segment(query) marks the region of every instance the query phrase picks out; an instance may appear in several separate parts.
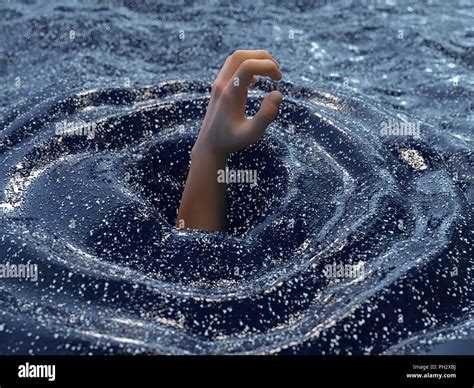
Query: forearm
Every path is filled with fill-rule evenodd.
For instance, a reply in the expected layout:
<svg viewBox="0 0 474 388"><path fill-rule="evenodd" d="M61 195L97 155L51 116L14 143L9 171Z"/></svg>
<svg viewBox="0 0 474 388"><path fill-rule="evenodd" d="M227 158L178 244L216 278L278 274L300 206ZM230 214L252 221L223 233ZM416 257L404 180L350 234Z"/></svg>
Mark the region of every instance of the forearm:
<svg viewBox="0 0 474 388"><path fill-rule="evenodd" d="M227 155L223 154L219 154L201 145L195 145L191 155L191 164L181 202L176 222L177 227L223 232L227 231L227 200L226 183L220 183L217 178L218 170L225 169L227 162Z"/></svg>
<svg viewBox="0 0 474 388"><path fill-rule="evenodd" d="M212 86L208 108L197 141L192 150L191 164L176 221L176 227L227 232L227 202L226 183L218 181L218 170L225 170L229 153L241 150L259 140L268 126L276 118L283 96L279 91L273 91L266 95L258 111L253 118L249 119L244 115L249 85L257 81L256 75L268 76L275 80L281 79L282 75L279 69L279 65L267 51L257 50L238 50L228 57Z"/></svg>

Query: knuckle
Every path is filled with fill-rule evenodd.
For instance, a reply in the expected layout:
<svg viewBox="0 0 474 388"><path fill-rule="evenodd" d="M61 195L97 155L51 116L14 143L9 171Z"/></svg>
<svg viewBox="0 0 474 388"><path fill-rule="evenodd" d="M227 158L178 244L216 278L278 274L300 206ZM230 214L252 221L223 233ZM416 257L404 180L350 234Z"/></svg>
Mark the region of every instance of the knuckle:
<svg viewBox="0 0 474 388"><path fill-rule="evenodd" d="M242 60L243 58L243 51L241 50L235 50L231 56L232 60L237 61L237 62Z"/></svg>
<svg viewBox="0 0 474 388"><path fill-rule="evenodd" d="M222 100L227 101L231 99L231 93L228 88L224 88L221 93L220 96Z"/></svg>
<svg viewBox="0 0 474 388"><path fill-rule="evenodd" d="M248 60L244 60L241 64L240 63L239 70L244 70L244 71L249 69L249 68L252 64L252 60L250 59L246 59Z"/></svg>
<svg viewBox="0 0 474 388"><path fill-rule="evenodd" d="M223 92L224 88L223 87L220 83L214 83L211 88L211 95L215 97L219 97Z"/></svg>

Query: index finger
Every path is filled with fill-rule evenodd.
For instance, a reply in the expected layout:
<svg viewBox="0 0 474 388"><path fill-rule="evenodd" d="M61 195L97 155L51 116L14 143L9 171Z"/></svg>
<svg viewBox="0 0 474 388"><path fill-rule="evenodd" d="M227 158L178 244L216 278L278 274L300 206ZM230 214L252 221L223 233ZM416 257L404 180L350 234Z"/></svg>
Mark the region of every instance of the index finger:
<svg viewBox="0 0 474 388"><path fill-rule="evenodd" d="M250 59L242 63L237 70L233 78L229 83L228 87L231 95L235 97L240 101L245 101L247 97L248 86L256 75L267 76L275 80L279 80L282 78L282 74L277 66L273 61L265 59L264 60Z"/></svg>
<svg viewBox="0 0 474 388"><path fill-rule="evenodd" d="M216 85L220 85L221 87L225 87L231 79L239 67L244 61L252 59L266 59L271 60L279 67L278 63L267 50L237 50L231 55L227 58L221 70L213 83L213 88L215 84Z"/></svg>

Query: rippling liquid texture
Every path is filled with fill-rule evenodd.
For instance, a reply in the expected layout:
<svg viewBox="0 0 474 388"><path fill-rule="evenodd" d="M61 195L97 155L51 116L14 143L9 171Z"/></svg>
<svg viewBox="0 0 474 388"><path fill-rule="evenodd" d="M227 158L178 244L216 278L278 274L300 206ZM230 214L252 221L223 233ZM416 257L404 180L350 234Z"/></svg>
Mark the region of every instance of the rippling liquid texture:
<svg viewBox="0 0 474 388"><path fill-rule="evenodd" d="M379 1L355 2L298 2L298 6L254 1L240 5L186 1L182 7L148 2L27 2L2 3L1 42L0 221L0 260L6 264L37 263L39 280L0 279L0 354L26 353L133 354L137 353L212 354L231 353L390 354L426 353L451 340L473 341L472 156L473 47L472 2L459 2L458 7L431 2L413 4ZM266 48L280 61L285 80L277 83L261 80L249 91L248 115L254 114L265 92L278 88L286 96L279 115L260 142L230 157L229 166L236 169L257 169L258 185L228 185L230 234L180 230L172 228L187 172L190 152L209 100L209 84L228 54L238 48ZM382 136L383 122L420 122L420 136ZM358 277L328 277L325 271L332 264L352 264L364 269ZM76 123L74 135L60 131L70 123Z"/></svg>

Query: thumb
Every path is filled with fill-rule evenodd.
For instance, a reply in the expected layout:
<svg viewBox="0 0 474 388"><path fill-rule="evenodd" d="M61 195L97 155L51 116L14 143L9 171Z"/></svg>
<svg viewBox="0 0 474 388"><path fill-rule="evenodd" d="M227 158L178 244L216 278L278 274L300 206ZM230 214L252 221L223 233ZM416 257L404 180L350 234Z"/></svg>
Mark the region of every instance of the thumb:
<svg viewBox="0 0 474 388"><path fill-rule="evenodd" d="M252 143L260 139L263 135L266 129L270 124L276 117L283 98L282 92L277 91L273 91L266 95L257 114L250 120L248 120L249 130L251 132L248 136L252 138Z"/></svg>

